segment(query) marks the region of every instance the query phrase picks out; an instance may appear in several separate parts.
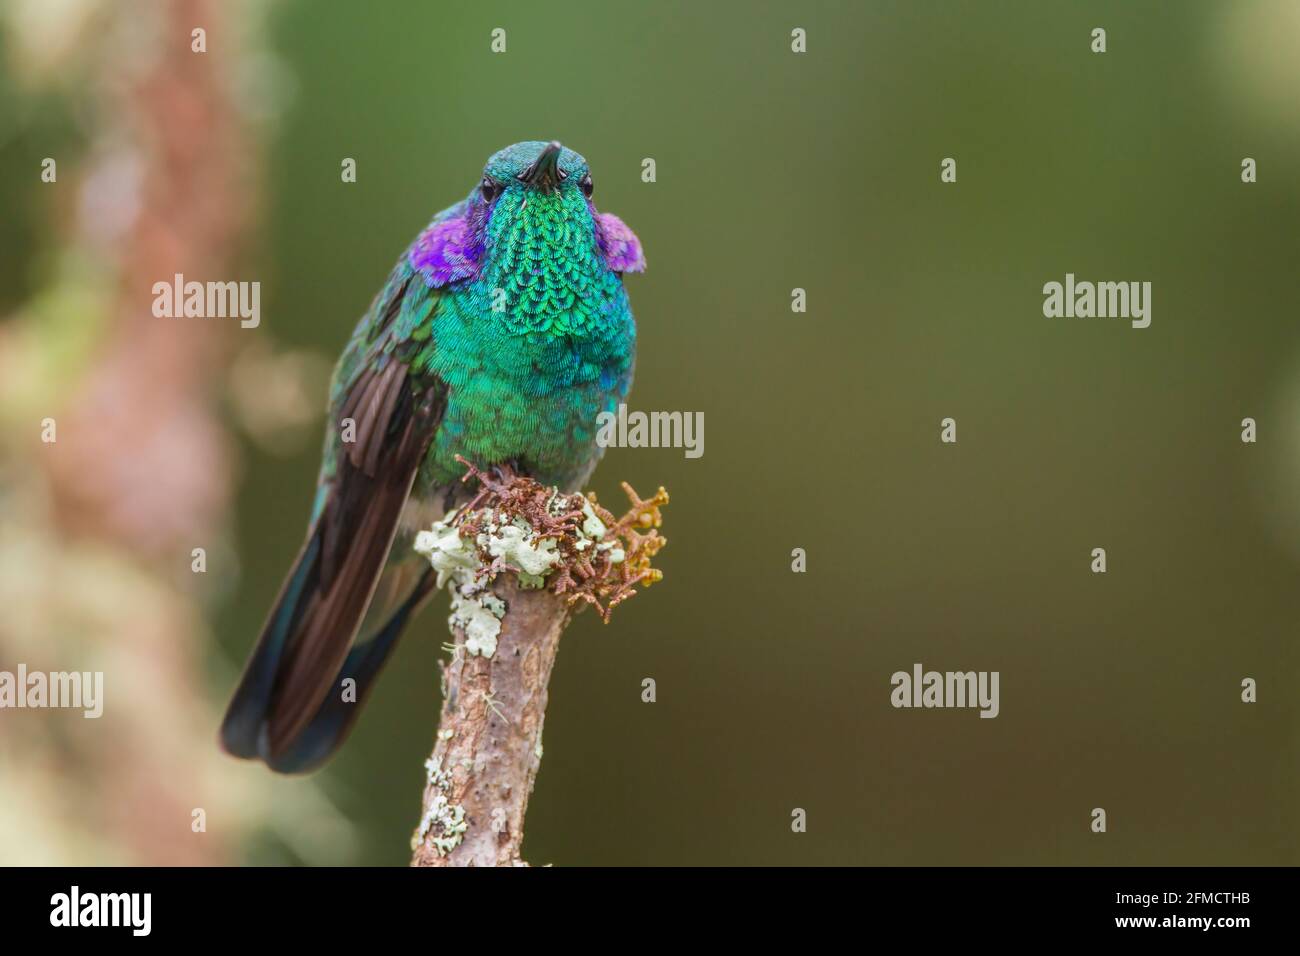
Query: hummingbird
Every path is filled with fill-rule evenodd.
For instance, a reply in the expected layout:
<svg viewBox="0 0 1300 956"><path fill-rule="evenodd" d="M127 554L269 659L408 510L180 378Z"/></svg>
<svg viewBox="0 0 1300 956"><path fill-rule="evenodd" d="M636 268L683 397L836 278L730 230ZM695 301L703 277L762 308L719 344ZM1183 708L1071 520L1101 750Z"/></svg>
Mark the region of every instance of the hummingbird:
<svg viewBox="0 0 1300 956"><path fill-rule="evenodd" d="M615 214L596 212L588 161L558 142L528 141L492 154L468 197L437 214L404 252L345 346L332 376L322 461L305 541L277 596L224 717L219 738L224 749L235 757L261 760L274 771L291 774L316 768L333 754L348 735L369 691L409 620L435 589L432 567L413 550L414 535L468 497L458 456L480 468L505 467L566 492L580 490L604 452L595 440L597 415L615 410L631 388L635 354L635 325L622 275L646 267L639 239Z"/></svg>

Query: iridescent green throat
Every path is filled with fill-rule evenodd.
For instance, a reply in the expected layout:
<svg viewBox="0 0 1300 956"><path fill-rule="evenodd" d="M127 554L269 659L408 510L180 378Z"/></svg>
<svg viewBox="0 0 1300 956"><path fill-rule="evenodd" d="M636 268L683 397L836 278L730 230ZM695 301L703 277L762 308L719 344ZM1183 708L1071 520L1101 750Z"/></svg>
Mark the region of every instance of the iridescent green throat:
<svg viewBox="0 0 1300 956"><path fill-rule="evenodd" d="M511 190L500 198L487 227L486 265L475 284L491 298L491 312L503 315L506 328L514 334L537 332L580 338L603 335L626 321L622 281L606 267L596 244L590 207L579 189L570 186L545 195L532 190Z"/></svg>

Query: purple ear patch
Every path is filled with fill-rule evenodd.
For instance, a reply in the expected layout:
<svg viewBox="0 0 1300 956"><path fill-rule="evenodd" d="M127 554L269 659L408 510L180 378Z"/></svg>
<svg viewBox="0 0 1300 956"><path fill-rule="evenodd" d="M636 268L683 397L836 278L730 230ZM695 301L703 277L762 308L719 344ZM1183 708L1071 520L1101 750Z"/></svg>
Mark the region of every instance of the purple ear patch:
<svg viewBox="0 0 1300 956"><path fill-rule="evenodd" d="M482 243L467 216L450 218L434 224L421 233L410 250L409 259L411 266L423 274L427 285L437 287L475 276L483 253Z"/></svg>
<svg viewBox="0 0 1300 956"><path fill-rule="evenodd" d="M643 272L645 268L645 261L640 241L628 226L617 216L611 213L599 213L595 218L597 244L608 268L615 272Z"/></svg>

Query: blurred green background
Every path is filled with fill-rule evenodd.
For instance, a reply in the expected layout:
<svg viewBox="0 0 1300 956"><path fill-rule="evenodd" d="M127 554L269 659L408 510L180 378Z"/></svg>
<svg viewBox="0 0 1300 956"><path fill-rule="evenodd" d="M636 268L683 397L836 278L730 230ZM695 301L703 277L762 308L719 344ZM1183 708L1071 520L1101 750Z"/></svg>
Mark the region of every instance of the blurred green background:
<svg viewBox="0 0 1300 956"><path fill-rule="evenodd" d="M599 207L623 217L642 238L649 270L626 280L640 329L633 409L703 411L706 454L694 461L671 449L612 449L593 480L603 502L618 501L617 481L669 489L663 584L622 608L609 627L584 614L566 634L551 689L542 768L529 810L524 856L535 864L1300 864L1297 613L1300 599L1300 333L1293 304L1300 206L1300 5L1293 3L579 3L245 3L207 38L213 52L240 39L247 60L230 74L249 120L256 203L231 276L262 281L262 327L229 333L236 351L260 338L302 361L323 408L322 358L332 359L401 251L432 215L473 187L488 154L516 140L558 138L590 160ZM341 756L314 779L271 779L264 769L222 760L218 772L259 789L261 803L229 853L236 862L306 862L334 830L283 835L271 808L320 792L351 834L344 862L405 864L436 718L445 597L414 625ZM236 411L272 385L253 373L244 399L218 399L236 465L226 547L211 556L203 604L209 732L303 535L318 459L319 415L301 422L294 441L255 441ZM40 156L89 152L81 90L24 80L10 51L0 76L0 310L19 313L55 279L61 205L36 180ZM1001 671L1001 715L891 709L889 675L920 661L929 669ZM1043 318L1041 287L1070 271L1080 279L1152 281L1153 324ZM939 420L957 419L958 444L939 443ZM1109 573L1089 573L1092 548L1107 548ZM1089 832L1091 808L1107 809L1109 833ZM1258 160L1259 183L1240 182L1242 157ZM1259 703L1240 703L1242 678L1258 680ZM1259 443L1239 441L1244 416L1259 421ZM942 158L958 160L957 184L939 183ZM790 312L792 288L807 289L808 313ZM793 547L807 549L808 573L791 573ZM807 54L790 52L792 28L807 30ZM357 159L357 183L340 182L342 158ZM494 27L507 30L507 53L489 52ZM808 811L807 833L791 833L792 809ZM642 678L657 681L658 702L641 703ZM1096 26L1107 29L1107 53L1088 49ZM657 183L641 182L642 158L656 159Z"/></svg>

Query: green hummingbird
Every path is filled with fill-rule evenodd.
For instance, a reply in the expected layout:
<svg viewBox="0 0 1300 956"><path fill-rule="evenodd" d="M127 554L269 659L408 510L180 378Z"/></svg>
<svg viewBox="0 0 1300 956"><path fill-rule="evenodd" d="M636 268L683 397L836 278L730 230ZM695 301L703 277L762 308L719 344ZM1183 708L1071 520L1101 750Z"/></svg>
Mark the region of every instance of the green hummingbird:
<svg viewBox="0 0 1300 956"><path fill-rule="evenodd" d="M220 742L235 757L260 759L277 772L301 772L318 766L340 746L405 625L433 590L433 570L412 548L414 534L464 500L460 456L481 468L504 465L568 492L580 489L604 451L595 441L597 415L615 410L631 388L636 330L622 276L645 269L640 241L616 215L596 212L587 160L556 142L533 141L508 146L488 159L481 180L464 200L439 213L403 254L343 350L332 378L323 458L306 539L276 599L224 718ZM343 692L350 678L356 694Z"/></svg>

